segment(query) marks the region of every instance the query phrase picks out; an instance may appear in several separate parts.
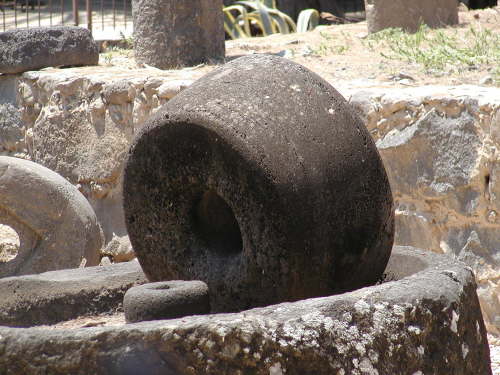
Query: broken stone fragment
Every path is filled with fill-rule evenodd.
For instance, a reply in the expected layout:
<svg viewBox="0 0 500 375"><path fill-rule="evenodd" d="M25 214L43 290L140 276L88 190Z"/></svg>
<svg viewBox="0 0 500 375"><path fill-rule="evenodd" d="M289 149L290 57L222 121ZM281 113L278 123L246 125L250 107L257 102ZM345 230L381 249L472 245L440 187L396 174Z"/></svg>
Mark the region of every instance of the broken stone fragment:
<svg viewBox="0 0 500 375"><path fill-rule="evenodd" d="M110 256L115 263L120 262L125 262L131 260L135 258L135 254L129 240L128 236L119 236L113 235L113 237L103 250L102 254Z"/></svg>
<svg viewBox="0 0 500 375"><path fill-rule="evenodd" d="M18 151L24 151L25 145L24 125L21 118L18 108L9 103L1 104L0 102L0 152L5 151L13 152Z"/></svg>

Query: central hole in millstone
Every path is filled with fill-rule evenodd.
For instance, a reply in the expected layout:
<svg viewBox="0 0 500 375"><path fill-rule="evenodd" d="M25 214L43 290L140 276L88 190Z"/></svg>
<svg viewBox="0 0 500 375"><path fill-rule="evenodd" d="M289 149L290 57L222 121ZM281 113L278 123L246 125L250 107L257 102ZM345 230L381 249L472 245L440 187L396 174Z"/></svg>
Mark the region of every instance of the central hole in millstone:
<svg viewBox="0 0 500 375"><path fill-rule="evenodd" d="M20 246L20 240L18 235L16 231L12 228L4 224L0 224L0 263L6 263L11 261L15 259L18 254Z"/></svg>
<svg viewBox="0 0 500 375"><path fill-rule="evenodd" d="M214 191L206 191L195 205L194 214L195 232L204 241L211 251L226 255L241 252L242 250L242 239L240 229L231 207Z"/></svg>

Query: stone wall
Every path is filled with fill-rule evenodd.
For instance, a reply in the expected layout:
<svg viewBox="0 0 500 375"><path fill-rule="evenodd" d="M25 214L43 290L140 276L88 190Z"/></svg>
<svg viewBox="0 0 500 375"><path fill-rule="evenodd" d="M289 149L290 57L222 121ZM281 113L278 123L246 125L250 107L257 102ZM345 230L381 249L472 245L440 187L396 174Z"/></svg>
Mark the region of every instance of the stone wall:
<svg viewBox="0 0 500 375"><path fill-rule="evenodd" d="M350 82L335 82L334 86L351 102L364 118L384 160L390 178L396 205L396 244L409 245L455 255L472 267L476 274L484 317L490 332L500 334L500 199L500 111L500 89L474 86L443 87L433 86L409 88L354 88ZM18 101L26 127L25 147L28 157L58 172L78 186L91 203L103 227L107 242L126 235L121 204L121 181L122 165L129 143L145 118L201 74L186 72L184 76L153 72L139 76L127 73L112 77L101 74L86 74L86 69L76 68L57 73L46 71L26 73L19 78Z"/></svg>
<svg viewBox="0 0 500 375"><path fill-rule="evenodd" d="M474 86L443 87L428 86L424 87L386 90L381 88L350 92L350 100L365 119L368 128L376 142L388 172L395 200L396 218L396 244L410 245L456 256L474 269L478 284L478 291L489 332L500 334L500 180L500 89Z"/></svg>
<svg viewBox="0 0 500 375"><path fill-rule="evenodd" d="M174 79L168 74L146 74L129 79L124 79L123 75L109 75L105 77L97 73L85 74L86 69L69 69L64 72L52 73L43 71L26 73L21 76L17 88L17 97L22 119L26 126L24 143L20 143L20 149L15 152L23 156L25 150L29 158L57 172L76 185L91 203L100 221L107 242L126 234L123 218L121 198L121 183L122 165L132 138L147 117L184 87L192 83L191 79Z"/></svg>

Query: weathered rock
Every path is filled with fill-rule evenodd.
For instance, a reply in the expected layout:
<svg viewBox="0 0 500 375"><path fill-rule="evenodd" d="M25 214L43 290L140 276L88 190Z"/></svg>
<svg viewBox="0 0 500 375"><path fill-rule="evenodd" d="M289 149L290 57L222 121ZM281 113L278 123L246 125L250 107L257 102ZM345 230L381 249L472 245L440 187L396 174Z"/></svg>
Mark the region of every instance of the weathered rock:
<svg viewBox="0 0 500 375"><path fill-rule="evenodd" d="M0 156L0 223L10 226L18 233L21 243L17 256L6 263L0 263L0 277L36 273L65 268L78 267L84 258L88 266L98 264L100 250L103 242L102 233L93 210L87 201L76 188L58 174L44 167L32 162L16 158Z"/></svg>
<svg viewBox="0 0 500 375"><path fill-rule="evenodd" d="M0 325L23 327L51 324L75 318L79 316L109 313L122 310L122 303L124 295L130 287L144 283L146 279L137 261L130 262L103 267L93 267L47 272L35 275L12 277L0 279Z"/></svg>
<svg viewBox="0 0 500 375"><path fill-rule="evenodd" d="M4 104L0 104L0 152L6 151L11 152L21 151L25 147L24 138L24 124L22 123L19 111L15 106L9 103Z"/></svg>
<svg viewBox="0 0 500 375"><path fill-rule="evenodd" d="M396 210L396 225L395 244L410 245L456 256L474 269L479 286L478 293L489 332L500 334L500 281L500 223L498 219L500 204L499 152L500 148L500 89L474 86L448 87L429 86L425 87L388 90L384 89L372 89L358 92L351 96L350 101L364 115L368 128L375 139L387 169L394 195Z"/></svg>
<svg viewBox="0 0 500 375"><path fill-rule="evenodd" d="M19 76L15 75L0 75L0 104L10 103L11 104L16 104L16 97L17 87Z"/></svg>
<svg viewBox="0 0 500 375"><path fill-rule="evenodd" d="M128 236L118 236L114 235L112 239L106 246L102 251L102 254L112 257L114 262L124 262L129 261L135 258L135 254L129 240Z"/></svg>
<svg viewBox="0 0 500 375"><path fill-rule="evenodd" d="M348 293L249 310L241 313L186 317L181 319L146 322L121 326L62 330L0 328L0 368L6 369L6 374L110 374L228 374L249 373L258 375L281 374L293 375L314 374L361 374L491 375L488 344L475 289L474 275L465 265L448 257L414 249L394 248L386 273L404 278Z"/></svg>
<svg viewBox="0 0 500 375"><path fill-rule="evenodd" d="M422 23L432 27L437 27L458 24L458 0L421 0L417 1L395 0L365 0L365 9L369 32L372 33L388 28L400 28L412 32L416 32Z"/></svg>
<svg viewBox="0 0 500 375"><path fill-rule="evenodd" d="M70 26L60 26L56 27L43 27L12 30L0 33L0 73L17 73L54 66L64 66L97 65L99 59L98 48L89 30L85 28Z"/></svg>
<svg viewBox="0 0 500 375"><path fill-rule="evenodd" d="M392 197L385 172L375 146L364 126L338 92L320 77L297 64L275 56L255 55L235 60L203 77L170 101L148 121L131 146L124 174L124 208L129 237L142 267L150 280L203 280L209 285L213 311L228 311L350 290L375 282L381 275L390 253L393 237Z"/></svg>
<svg viewBox="0 0 500 375"><path fill-rule="evenodd" d="M223 59L225 55L224 32L222 6L222 0L186 0L182 1L170 0L132 0L132 9L134 28L134 54L137 62L147 64L162 69L174 68L181 66L189 66Z"/></svg>
<svg viewBox="0 0 500 375"><path fill-rule="evenodd" d="M210 312L209 293L207 285L200 281L178 281L174 281L150 283L130 288L125 294L123 301L123 306L127 322L136 322L152 320L172 319L192 315L208 314Z"/></svg>

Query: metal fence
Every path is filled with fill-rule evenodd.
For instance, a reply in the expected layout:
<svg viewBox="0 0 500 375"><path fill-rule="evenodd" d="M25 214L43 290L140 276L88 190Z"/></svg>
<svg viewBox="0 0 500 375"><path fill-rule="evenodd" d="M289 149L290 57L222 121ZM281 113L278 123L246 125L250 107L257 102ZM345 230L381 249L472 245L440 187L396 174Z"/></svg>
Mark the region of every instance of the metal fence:
<svg viewBox="0 0 500 375"><path fill-rule="evenodd" d="M0 32L12 29L43 26L74 25L86 27L92 31L96 39L113 39L121 36L128 37L132 32L131 0L0 0Z"/></svg>

